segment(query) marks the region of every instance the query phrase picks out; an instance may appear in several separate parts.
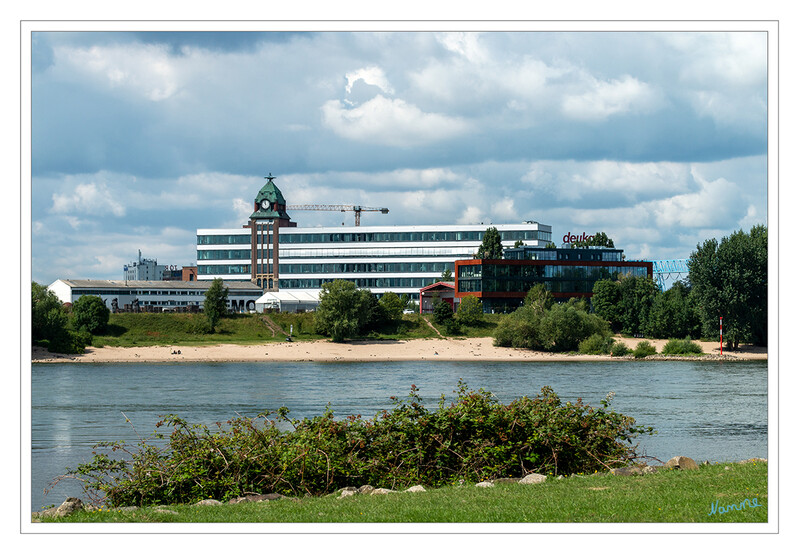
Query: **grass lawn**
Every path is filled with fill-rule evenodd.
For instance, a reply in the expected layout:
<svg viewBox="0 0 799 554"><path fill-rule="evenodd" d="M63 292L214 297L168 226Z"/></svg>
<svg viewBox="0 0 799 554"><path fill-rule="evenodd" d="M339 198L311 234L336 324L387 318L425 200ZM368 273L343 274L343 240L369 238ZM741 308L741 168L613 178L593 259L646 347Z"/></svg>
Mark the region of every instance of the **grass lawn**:
<svg viewBox="0 0 799 554"><path fill-rule="evenodd" d="M287 498L269 502L214 506L175 505L164 507L177 515L151 507L125 512L111 509L79 512L59 520L43 520L70 522L166 522L229 523L262 522L288 523L299 522L325 523L472 522L494 523L513 522L685 522L724 523L737 522L764 523L768 522L767 462L709 464L690 471L671 470L649 475L621 476L602 474L554 479L535 485L499 484L491 488L478 488L473 485L453 486L417 493L397 493L375 496L358 495L342 498L335 494L323 497ZM744 505L743 509L711 514L711 506L718 501L718 506L739 505L746 499L752 502L755 497L759 506Z"/></svg>

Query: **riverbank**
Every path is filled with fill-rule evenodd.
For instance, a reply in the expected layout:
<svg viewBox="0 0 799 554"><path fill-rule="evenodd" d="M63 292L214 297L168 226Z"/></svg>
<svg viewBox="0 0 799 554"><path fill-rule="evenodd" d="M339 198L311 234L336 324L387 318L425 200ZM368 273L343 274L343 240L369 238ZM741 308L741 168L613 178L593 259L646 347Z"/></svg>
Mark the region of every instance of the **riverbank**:
<svg viewBox="0 0 799 554"><path fill-rule="evenodd" d="M205 346L167 346L86 348L85 354L55 354L37 346L32 349L32 361L36 363L55 363L196 362L308 361L317 362L421 361L425 360L506 362L511 361L595 361L611 359L607 356L541 352L493 346L492 337L464 338L358 341L335 343L328 340L269 343L257 345L238 345L224 344ZM746 347L734 352L725 351L723 357L719 356L719 343L697 341L702 347L705 357L692 357L688 359L767 360L767 349L760 347ZM632 348L643 339L618 337L614 338ZM668 341L648 339L660 352ZM667 359L687 359L682 357L670 357Z"/></svg>

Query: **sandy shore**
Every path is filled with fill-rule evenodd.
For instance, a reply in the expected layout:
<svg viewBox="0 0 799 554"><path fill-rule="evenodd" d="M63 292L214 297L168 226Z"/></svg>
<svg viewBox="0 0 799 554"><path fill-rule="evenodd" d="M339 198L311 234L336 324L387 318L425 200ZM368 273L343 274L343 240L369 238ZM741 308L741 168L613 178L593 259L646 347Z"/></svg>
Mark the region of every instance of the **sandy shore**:
<svg viewBox="0 0 799 554"><path fill-rule="evenodd" d="M356 341L336 344L326 340L309 342L282 342L257 345L172 346L87 348L83 355L53 354L42 348L32 348L32 362L74 362L78 363L105 362L191 362L306 361L322 362L395 361L441 360L446 361L576 361L609 360L608 356L556 354L492 346L493 338L475 338L471 339L421 339L398 341ZM766 349L749 347L736 352L724 352L724 359L768 360ZM700 342L705 353L715 355L710 359L718 359L719 343ZM642 339L615 338L633 348ZM667 340L649 340L660 351ZM181 354L172 354L179 350Z"/></svg>

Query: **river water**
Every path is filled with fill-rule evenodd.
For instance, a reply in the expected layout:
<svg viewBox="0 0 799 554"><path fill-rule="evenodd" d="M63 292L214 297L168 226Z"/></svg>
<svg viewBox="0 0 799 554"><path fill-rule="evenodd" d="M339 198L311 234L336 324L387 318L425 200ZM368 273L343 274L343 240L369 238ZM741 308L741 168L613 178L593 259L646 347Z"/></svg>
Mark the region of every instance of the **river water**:
<svg viewBox="0 0 799 554"><path fill-rule="evenodd" d="M161 415L175 414L193 423L212 424L238 415L253 416L285 405L297 419L322 413L328 402L338 418L357 413L369 417L392 406L390 396L405 397L414 383L430 410L436 407L441 394L452 400L460 378L472 389L485 388L505 403L521 396L535 397L543 386L551 386L564 402L579 399L596 407L611 390L616 394L611 405L618 412L635 417L638 424L655 427L659 434L640 438L639 452L664 461L675 455L686 455L698 461L730 461L767 456L767 362L653 361L573 362L496 362L242 363L168 364L32 364L31 432L32 510L61 503L66 496L83 496L77 481L63 481L46 496L42 491L67 468L92 459L92 446L99 441L124 440L130 444L150 435Z"/></svg>

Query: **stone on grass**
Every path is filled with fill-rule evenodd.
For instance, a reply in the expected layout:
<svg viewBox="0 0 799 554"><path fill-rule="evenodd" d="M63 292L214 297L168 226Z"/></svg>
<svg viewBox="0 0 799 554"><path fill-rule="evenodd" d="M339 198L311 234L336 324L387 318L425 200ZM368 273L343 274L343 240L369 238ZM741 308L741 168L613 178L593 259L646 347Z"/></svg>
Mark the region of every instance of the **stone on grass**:
<svg viewBox="0 0 799 554"><path fill-rule="evenodd" d="M357 491L349 490L342 490L340 496L337 498L345 498L351 496L357 495Z"/></svg>
<svg viewBox="0 0 799 554"><path fill-rule="evenodd" d="M223 503L217 500L213 499L208 498L210 499L204 499L199 501L195 503L195 506L209 506L207 505L215 506L220 505Z"/></svg>
<svg viewBox="0 0 799 554"><path fill-rule="evenodd" d="M252 494L241 497L233 498L229 501L229 504L235 504L249 502L262 502L280 499L280 498L284 498L283 495L276 493L269 493L265 494Z"/></svg>
<svg viewBox="0 0 799 554"><path fill-rule="evenodd" d="M530 473L517 482L520 484L533 484L542 483L548 478L544 475L535 473Z"/></svg>
<svg viewBox="0 0 799 554"><path fill-rule="evenodd" d="M483 481L478 483L474 486L484 488L492 487L496 486L490 481Z"/></svg>
<svg viewBox="0 0 799 554"><path fill-rule="evenodd" d="M421 485L415 485L405 490L405 492L426 492L426 489Z"/></svg>
<svg viewBox="0 0 799 554"><path fill-rule="evenodd" d="M664 465L665 468L674 468L683 470L698 469L698 464L692 459L688 457L682 456L675 456L666 462Z"/></svg>
<svg viewBox="0 0 799 554"><path fill-rule="evenodd" d="M372 486L367 484L368 485L363 485L357 489L357 492L361 494L370 494L376 489Z"/></svg>
<svg viewBox="0 0 799 554"><path fill-rule="evenodd" d="M383 495L391 493L394 493L395 491L385 488L376 488L370 493L373 495Z"/></svg>

